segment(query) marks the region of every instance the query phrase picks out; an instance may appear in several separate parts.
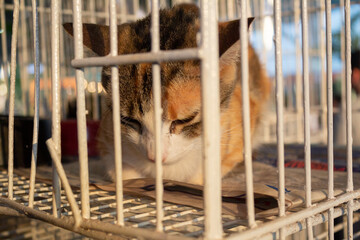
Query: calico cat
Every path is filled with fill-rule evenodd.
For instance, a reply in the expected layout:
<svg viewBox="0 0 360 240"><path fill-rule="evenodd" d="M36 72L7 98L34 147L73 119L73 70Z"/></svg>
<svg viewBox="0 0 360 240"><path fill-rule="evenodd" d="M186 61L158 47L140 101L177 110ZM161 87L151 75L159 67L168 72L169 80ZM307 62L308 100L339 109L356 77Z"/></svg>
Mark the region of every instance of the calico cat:
<svg viewBox="0 0 360 240"><path fill-rule="evenodd" d="M161 83L163 116L162 129L162 146L163 178L168 179L198 184L202 184L203 180L202 172L201 135L201 89L200 62L196 60L181 61L161 63ZM155 177L155 160L153 118L152 82L151 64L147 63L119 66L122 144L123 178ZM226 175L236 164L243 161L242 113L241 94L240 63L239 20L219 23L219 52L221 119L221 138L222 176ZM166 50L192 48L197 47L196 36L200 29L199 10L195 5L187 4L182 4L169 9L160 10L160 50ZM103 115L100 126L98 144L101 158L111 179L115 180L114 163L114 158L111 75L111 67L104 67L102 71L102 85L106 91L107 109ZM259 124L265 102L268 98L270 90L270 83L252 47L249 45L249 77L251 120L251 130L252 136ZM150 29L151 18L149 16L141 20L131 23L126 23L118 26L118 55L146 52L151 51L151 42ZM109 26L90 24L83 24L83 44L101 57L110 53ZM72 24L63 24L66 31L73 35ZM248 19L249 25L253 19Z"/></svg>

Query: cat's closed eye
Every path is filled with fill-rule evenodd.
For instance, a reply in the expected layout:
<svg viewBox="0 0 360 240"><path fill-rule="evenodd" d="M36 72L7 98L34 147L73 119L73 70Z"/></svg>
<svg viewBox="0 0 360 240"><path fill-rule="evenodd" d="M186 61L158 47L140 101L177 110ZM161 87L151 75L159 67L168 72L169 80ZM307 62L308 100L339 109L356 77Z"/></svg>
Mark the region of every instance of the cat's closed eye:
<svg viewBox="0 0 360 240"><path fill-rule="evenodd" d="M198 112L195 112L195 113L188 117L183 119L179 119L172 121L172 122L170 126L170 133L174 133L175 132L175 128L180 125L182 125L190 122L195 119L195 118L198 114Z"/></svg>
<svg viewBox="0 0 360 240"><path fill-rule="evenodd" d="M122 124L130 127L136 131L140 133L142 132L142 124L137 120L129 117L123 116L121 116L121 122Z"/></svg>

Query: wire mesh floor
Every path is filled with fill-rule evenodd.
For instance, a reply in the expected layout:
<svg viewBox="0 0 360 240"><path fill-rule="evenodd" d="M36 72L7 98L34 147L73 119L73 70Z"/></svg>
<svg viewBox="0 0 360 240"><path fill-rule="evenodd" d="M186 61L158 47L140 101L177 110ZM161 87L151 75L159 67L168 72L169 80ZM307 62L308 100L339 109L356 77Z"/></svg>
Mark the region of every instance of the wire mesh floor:
<svg viewBox="0 0 360 240"><path fill-rule="evenodd" d="M172 234L179 234L190 237L197 237L202 235L204 228L204 211L196 208L168 203L164 202L164 206L165 214L163 223L165 232ZM144 197L133 197L125 194L124 199L124 217L125 226L141 228L151 228L155 229L156 225L156 202L152 199ZM111 223L115 223L116 213L116 204L115 193L96 189L90 191L90 203L91 219L96 219ZM34 209L40 210L52 215L52 186L44 183L36 183L35 190ZM28 207L29 180L25 177L14 174L14 200ZM239 227L246 225L246 221L237 219L233 216L227 215L223 215L223 225L225 233L229 234ZM0 191L1 197L7 197L8 181L7 172L3 170L0 173ZM62 189L61 204L61 213L65 216L71 216L72 214L70 206L66 198L64 191ZM73 189L74 195L79 205L80 203L80 189Z"/></svg>
<svg viewBox="0 0 360 240"><path fill-rule="evenodd" d="M165 214L163 224L165 233L189 237L201 237L204 231L204 211L195 207L186 206L172 203L164 202L164 206ZM123 201L124 207L124 218L125 226L153 230L156 228L156 203L154 199L146 197L136 197L126 194ZM116 199L115 192L92 188L90 191L90 205L91 219L98 220L108 223L115 223L116 217ZM15 239L26 239L34 234L42 234L42 229L54 236L60 234L62 239L73 238L78 239L79 235L69 231L60 232L59 228L49 224L37 221L34 224L33 221L28 219L28 224L20 222L23 227L21 230L8 226L8 228L1 226L0 231L0 239L14 239L14 234L19 234L23 237L15 237ZM35 188L34 208L45 212L52 215L52 185L37 180ZM27 179L28 173L24 172L18 171L19 174L14 174L14 201L28 207L29 196L29 180ZM222 220L225 237L233 233L247 229L247 223L246 219L240 219L232 215L223 215ZM291 170L302 167L303 158L301 146L286 146L285 164ZM276 165L276 149L273 145L265 146L266 151L262 152L258 151L255 158L254 164L259 161L265 163L270 166ZM312 158L313 168L318 169L326 169L326 152L324 147L313 146L312 151ZM8 176L6 170L0 169L0 197L7 197L8 185ZM339 148L335 153L335 167L340 173L346 170L344 164L345 155L343 149ZM63 216L72 216L71 208L64 191L62 191L61 202L61 212ZM354 172L358 174L360 167L360 149L353 151L354 159ZM80 206L80 188L73 188L73 192L77 202ZM346 214L346 206L342 205L338 207L342 215ZM263 222L270 221L277 218L275 215L261 220ZM354 222L359 222L359 212L354 212ZM302 226L291 233L303 230L306 227L304 223L298 223ZM304 208L300 207L288 212L290 214L301 210ZM78 169L71 167L72 173L77 173ZM316 224L326 221L321 212L320 215L324 218ZM324 232L317 236L326 236L326 232ZM35 226L39 231L30 229ZM41 175L41 167L38 171L38 175ZM339 225L338 230L345 228ZM357 203L356 211L359 207L359 203ZM301 173L304 170L299 169ZM353 229L358 232L356 228Z"/></svg>
<svg viewBox="0 0 360 240"><path fill-rule="evenodd" d="M0 221L4 224L1 224L0 229L0 239L7 240L21 240L25 239L50 240L56 239L67 240L75 240L88 239L88 238L76 233L60 228L44 222L22 217L17 217L1 216L0 214Z"/></svg>
<svg viewBox="0 0 360 240"><path fill-rule="evenodd" d="M7 224L0 227L0 239L31 239L35 236L39 239L51 239L58 237L61 239L84 239L81 235L59 228L43 222L5 216ZM179 235L189 237L198 237L202 236L204 229L204 214L203 210L192 207L168 203L164 202L165 215L163 223L165 232L169 234ZM139 228L156 229L156 204L153 199L145 197L136 197L124 195L124 218L125 226ZM116 204L115 193L97 189L92 189L90 192L90 203L91 219L94 219L109 223L115 223L116 213ZM45 183L36 183L35 190L34 208L45 212L52 215L52 186ZM25 177L14 174L14 200L28 207L29 180ZM222 219L224 232L226 236L239 231L246 229L247 221L238 219L230 215L223 215ZM0 197L6 197L8 188L8 178L6 170L0 170ZM71 216L72 212L64 191L62 191L61 202L61 212L63 216ZM79 205L80 203L80 189L73 189L74 195ZM356 213L355 222L359 221L359 217ZM0 220L5 217L0 215ZM327 236L321 233L319 236ZM264 220L268 221L273 218Z"/></svg>

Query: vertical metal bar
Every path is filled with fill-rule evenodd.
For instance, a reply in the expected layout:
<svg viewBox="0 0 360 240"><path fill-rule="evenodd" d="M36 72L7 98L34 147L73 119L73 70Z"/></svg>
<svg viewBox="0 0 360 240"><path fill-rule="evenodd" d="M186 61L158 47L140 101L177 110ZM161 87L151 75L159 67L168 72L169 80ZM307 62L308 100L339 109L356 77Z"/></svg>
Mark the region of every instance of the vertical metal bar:
<svg viewBox="0 0 360 240"><path fill-rule="evenodd" d="M227 16L229 20L230 18L230 20L235 18L235 13L234 0L227 0Z"/></svg>
<svg viewBox="0 0 360 240"><path fill-rule="evenodd" d="M348 226L347 228L348 223L347 216L343 215L345 216L342 216L343 223L343 227L342 232L343 230L344 239L348 239L348 230L347 232Z"/></svg>
<svg viewBox="0 0 360 240"><path fill-rule="evenodd" d="M155 153L156 175L156 194L157 222L156 227L157 231L163 231L163 223L162 223L164 214L163 207L163 186L162 177L163 173L162 162L161 134L162 109L161 106L161 69L159 64L152 64L153 86L154 118L155 140ZM159 7L159 0L152 0L151 5L151 50L154 54L160 51L160 40Z"/></svg>
<svg viewBox="0 0 360 240"><path fill-rule="evenodd" d="M281 43L282 31L281 2L280 0L274 0L275 26L275 43L276 77L276 102L277 124L277 140L278 162L278 172L279 190L278 194L279 198L279 216L285 216L285 180L284 157L284 139L283 132L284 134L283 109L283 94L284 88L283 88L282 65L282 47ZM280 239L283 240L285 239L285 235L284 228L280 228Z"/></svg>
<svg viewBox="0 0 360 240"><path fill-rule="evenodd" d="M151 10L151 1L153 0L146 0L146 14L148 14Z"/></svg>
<svg viewBox="0 0 360 240"><path fill-rule="evenodd" d="M92 103L93 108L93 119L98 120L100 117L99 97L99 89L98 85L97 78L96 79L97 73L96 68L91 68L90 71L93 78L92 80L95 81L95 91L92 95L91 93L93 104ZM90 22L95 24L96 22L96 17L95 0L91 0L89 3L90 18Z"/></svg>
<svg viewBox="0 0 360 240"><path fill-rule="evenodd" d="M347 224L347 239L354 239L353 236L353 206L354 200L350 200L347 205Z"/></svg>
<svg viewBox="0 0 360 240"><path fill-rule="evenodd" d="M324 15L325 7L325 1L320 1L320 12L316 13L318 14L317 18L319 22L320 34L320 40L319 44L320 50L321 75L320 77L321 89L320 99L321 111L321 142L326 142L327 136L325 129L326 124L327 120L327 116L326 89L326 81L325 60L326 50L324 45L325 41Z"/></svg>
<svg viewBox="0 0 360 240"><path fill-rule="evenodd" d="M250 0L246 0L247 2L247 16L252 16L252 9L250 4Z"/></svg>
<svg viewBox="0 0 360 240"><path fill-rule="evenodd" d="M201 70L202 108L203 130L203 139L204 187L205 224L205 239L222 239L221 204L221 183L220 132L220 113L219 90L218 42L218 31L216 15L216 1L212 0L202 0L201 3L201 49L202 55Z"/></svg>
<svg viewBox="0 0 360 240"><path fill-rule="evenodd" d="M76 73L77 107L77 128L78 134L79 156L80 170L81 192L81 206L82 210L81 212L83 218L90 218L89 193L89 185L88 162L87 140L86 123L86 119L84 83L84 69L76 69ZM82 16L82 0L74 0L73 3L73 13L74 37L75 59L83 59L83 47Z"/></svg>
<svg viewBox="0 0 360 240"><path fill-rule="evenodd" d="M264 27L264 22L265 16L264 18L265 12L264 13L265 5L265 1L259 0L258 0L259 8L259 22L261 30L263 31ZM264 33L262 36L262 55L261 59L263 64L266 64L267 62L267 51L264 44L265 40L264 37L265 39ZM267 131L270 132L270 125L268 124L266 124ZM268 141L270 140L270 136L266 136L265 137L266 141ZM270 133L268 134L270 135Z"/></svg>
<svg viewBox="0 0 360 240"><path fill-rule="evenodd" d="M18 32L19 14L19 0L14 0L13 19L12 33L11 46L11 56L10 79L10 84L9 107L9 116L8 139L8 154L9 152L8 159L8 198L13 200L13 185L14 151L14 118L15 92L16 70L17 36Z"/></svg>
<svg viewBox="0 0 360 240"><path fill-rule="evenodd" d="M133 12L134 10L133 14L136 16L139 10L139 2L140 1L136 0L134 1L133 2Z"/></svg>
<svg viewBox="0 0 360 240"><path fill-rule="evenodd" d="M48 57L45 39L45 35L47 31L47 25L45 22L45 13L46 15L45 9L47 9L45 6L45 1L40 1L39 4L39 8L40 14L39 12L40 24L40 35L41 41L40 39L41 47L41 58L43 65L43 77L42 79L44 92L44 96L42 100L43 101L47 103L46 106L50 106L50 93L49 84L48 61Z"/></svg>
<svg viewBox="0 0 360 240"><path fill-rule="evenodd" d="M252 228L256 226L255 218L254 197L253 184L252 161L251 143L250 122L250 106L248 77L249 73L248 58L248 34L247 29L248 25L247 20L247 0L241 0L241 6L240 4L241 11L240 30L241 52L241 71L242 95L243 109L242 114L243 120L244 152L245 167L246 181L246 201L247 205L248 225Z"/></svg>
<svg viewBox="0 0 360 240"><path fill-rule="evenodd" d="M298 143L300 143L302 139L302 132L303 126L302 121L303 123L302 117L303 114L302 99L301 72L301 66L300 62L301 56L301 48L299 39L300 39L299 25L300 21L300 0L294 0L294 16L295 34L296 62L296 94L295 93L296 99L296 138Z"/></svg>
<svg viewBox="0 0 360 240"><path fill-rule="evenodd" d="M340 40L341 43L340 48L340 55L342 63L341 85L341 111L342 117L345 113L346 103L346 85L345 66L345 29L344 24L341 25ZM342 11L344 8L344 0L340 0L340 3L339 8L340 6L341 20L343 24L344 18L344 11Z"/></svg>
<svg viewBox="0 0 360 240"><path fill-rule="evenodd" d="M309 55L308 32L308 27L307 0L301 0L302 24L302 38L303 68L303 88L304 120L304 135L305 169L305 185L306 207L311 207L311 152L310 129L310 108L309 85ZM312 229L311 218L306 219L307 225L307 231L308 239L313 239L313 233Z"/></svg>
<svg viewBox="0 0 360 240"><path fill-rule="evenodd" d="M34 45L34 75L35 79L34 100L35 100L34 105L34 112L33 135L32 149L31 162L31 167L29 189L29 207L33 209L34 199L35 182L36 170L37 157L38 145L39 123L39 104L40 96L39 98L40 90L40 70L39 47L39 36L38 13L38 9L36 0L32 0L33 25Z"/></svg>
<svg viewBox="0 0 360 240"><path fill-rule="evenodd" d="M64 41L65 43L64 35L64 31L60 31L60 76L66 76L67 72L67 67L65 64L65 56L67 56L67 53L65 52ZM67 101L66 103L67 94L65 90L64 92L61 96L62 102L64 102L65 103L61 105L61 114L64 116L66 116L65 105L66 107ZM60 26L62 25L63 21L64 14L62 10L62 5L59 5L59 13L60 17L59 22ZM61 84L60 87L61 88L62 88Z"/></svg>
<svg viewBox="0 0 360 240"><path fill-rule="evenodd" d="M347 159L347 192L353 191L353 170L352 147L353 142L352 135L352 103L351 99L352 95L351 78L351 21L350 4L350 0L345 0L345 10L344 8L345 16L345 60L346 58L345 65L346 89L346 133L347 141L346 139ZM347 230L348 232L348 239L353 239L353 209L352 211L353 200L350 200L347 205L348 213L347 212L348 220Z"/></svg>
<svg viewBox="0 0 360 240"><path fill-rule="evenodd" d="M117 224L124 226L123 201L123 197L122 174L122 161L121 154L122 154L121 141L120 113L119 78L119 73L118 66L114 66L111 68L112 94L113 106L112 104L113 112L114 139L115 161L116 187L116 195L117 217ZM110 16L110 32L111 56L118 56L118 38L117 25L116 4L115 0L110 0L109 8Z"/></svg>
<svg viewBox="0 0 360 240"><path fill-rule="evenodd" d="M166 8L167 6L167 1L165 0L160 0L160 7L162 8ZM173 0L172 3L173 5L171 6L172 8L174 4L175 4Z"/></svg>
<svg viewBox="0 0 360 240"><path fill-rule="evenodd" d="M22 100L22 111L25 115L29 115L30 113L30 107L28 94L29 92L29 78L27 70L27 67L29 63L28 48L28 40L29 38L26 30L27 24L26 19L26 15L25 0L21 0L20 2L21 14L21 22L20 26L21 34L21 50L19 53L22 57L19 56L19 62L22 67L20 68L21 74L21 78Z"/></svg>
<svg viewBox="0 0 360 240"><path fill-rule="evenodd" d="M259 5L258 1L252 1L252 5L249 5L249 2L248 4L249 8L251 8L253 12L251 15L251 13L248 15L253 16L260 16L260 3ZM257 29L256 25L254 25L255 27L253 28Z"/></svg>
<svg viewBox="0 0 360 240"><path fill-rule="evenodd" d="M353 186L352 163L352 112L351 89L352 91L351 84L351 43L350 8L350 0L345 0L345 58L345 65L346 87L346 121L347 143L347 170L348 174L347 181L347 191L353 191Z"/></svg>
<svg viewBox="0 0 360 240"><path fill-rule="evenodd" d="M95 24L96 22L96 17L95 0L90 0L89 5L90 18L90 22Z"/></svg>
<svg viewBox="0 0 360 240"><path fill-rule="evenodd" d="M331 0L326 0L325 4L326 22L326 67L327 89L327 143L328 147L327 151L328 155L328 199L334 199L334 150L333 127L333 90L332 67L332 42L331 19ZM329 240L334 240L334 208L330 208L328 212L328 236Z"/></svg>
<svg viewBox="0 0 360 240"><path fill-rule="evenodd" d="M107 9L109 9L109 0L105 0L105 6L104 10L106 18L105 16L106 25L107 24L109 24L110 19L108 15L107 14Z"/></svg>
<svg viewBox="0 0 360 240"><path fill-rule="evenodd" d="M121 21L121 23L123 23L127 22L128 18L127 20L127 9L126 2L125 0L121 0L119 1L120 5Z"/></svg>
<svg viewBox="0 0 360 240"><path fill-rule="evenodd" d="M219 19L221 20L225 20L229 18L228 17L226 13L226 2L224 0L220 0L220 3L219 0L217 0L217 6L219 9L219 17L220 15Z"/></svg>
<svg viewBox="0 0 360 240"><path fill-rule="evenodd" d="M60 0L52 0L51 3L51 60L52 100L52 136L54 147L59 159L61 159L61 93L60 70L60 7ZM53 185L53 215L60 218L61 210L60 208L61 204L61 192L60 179L58 173L54 164L53 163L52 169L53 177L52 181Z"/></svg>
<svg viewBox="0 0 360 240"><path fill-rule="evenodd" d="M5 10L5 5L4 1L6 0L1 0L1 13L0 11L1 17L1 28L3 31L2 35L1 33L2 50L3 52L2 56L4 73L4 80L7 87L8 90L9 88L9 83L8 85L9 76L8 69L9 65L8 60L7 39L6 23Z"/></svg>

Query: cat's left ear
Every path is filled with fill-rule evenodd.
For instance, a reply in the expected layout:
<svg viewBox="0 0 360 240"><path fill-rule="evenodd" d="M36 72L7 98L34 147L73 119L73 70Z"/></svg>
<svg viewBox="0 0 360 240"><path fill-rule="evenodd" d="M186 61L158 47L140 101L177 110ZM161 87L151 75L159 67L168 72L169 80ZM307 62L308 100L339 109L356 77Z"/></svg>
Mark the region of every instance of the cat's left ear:
<svg viewBox="0 0 360 240"><path fill-rule="evenodd" d="M234 21L222 22L218 24L219 40L219 56L222 56L235 42L239 40L240 36L239 28L240 26L240 20L232 20ZM254 19L253 17L249 18L248 19L248 28L249 28Z"/></svg>
<svg viewBox="0 0 360 240"><path fill-rule="evenodd" d="M110 32L109 26L104 25L92 24L88 24L86 23L82 25L83 33L83 42L84 46L85 46L95 53L100 56L104 56L110 53L110 39L109 30ZM72 37L74 34L73 27L73 23L64 23L63 26L66 32L70 34Z"/></svg>

